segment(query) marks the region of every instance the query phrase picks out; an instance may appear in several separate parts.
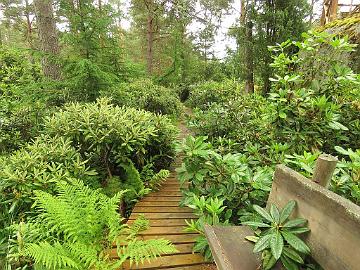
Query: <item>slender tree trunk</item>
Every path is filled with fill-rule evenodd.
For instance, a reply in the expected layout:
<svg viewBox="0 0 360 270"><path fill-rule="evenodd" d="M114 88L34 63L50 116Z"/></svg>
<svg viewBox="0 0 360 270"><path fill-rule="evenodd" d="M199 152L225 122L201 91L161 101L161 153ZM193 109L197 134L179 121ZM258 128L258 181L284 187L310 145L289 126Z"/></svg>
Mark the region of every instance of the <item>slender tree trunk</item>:
<svg viewBox="0 0 360 270"><path fill-rule="evenodd" d="M33 32L31 19L30 18L29 5L29 1L27 0L25 0L25 9L24 14L26 18L27 26L27 28L26 39L30 49L34 49L33 46L33 41L32 37Z"/></svg>
<svg viewBox="0 0 360 270"><path fill-rule="evenodd" d="M246 63L246 73L245 92L248 93L254 93L254 69L253 48L253 24L251 20L249 20L246 24L246 37L247 43L245 47L246 55L245 53Z"/></svg>
<svg viewBox="0 0 360 270"><path fill-rule="evenodd" d="M147 23L147 71L149 75L152 75L153 71L153 53L154 33L154 25L153 8L153 4L152 0L148 0L147 3L148 12Z"/></svg>
<svg viewBox="0 0 360 270"><path fill-rule="evenodd" d="M246 69L245 82L245 92L248 93L254 93L254 68L253 45L253 24L251 16L252 10L252 6L251 4L247 4L246 8L242 8L242 12L244 9L245 15L241 14L241 19L243 20L245 32L245 36L246 42L244 47L245 57L245 65ZM242 6L243 4L245 5L244 1L242 1ZM248 11L246 13L245 11L246 9Z"/></svg>
<svg viewBox="0 0 360 270"><path fill-rule="evenodd" d="M272 73L271 69L269 67L270 64L272 59L271 60L271 55L268 51L264 56L264 65L262 73L263 84L263 94L266 95L271 90L271 86L270 77ZM276 31L276 22L274 17L272 17L267 21L266 26L266 42L267 46L274 45L276 40L278 39L277 35L279 35L278 31ZM272 0L267 0L266 4L268 9L271 10L271 14L275 14L275 2Z"/></svg>
<svg viewBox="0 0 360 270"><path fill-rule="evenodd" d="M42 65L43 71L45 76L52 79L57 80L61 78L61 74L60 67L56 62L56 58L59 54L60 49L59 44L58 36L55 19L53 13L52 0L34 0L35 11L38 25L41 48L42 53L43 51Z"/></svg>

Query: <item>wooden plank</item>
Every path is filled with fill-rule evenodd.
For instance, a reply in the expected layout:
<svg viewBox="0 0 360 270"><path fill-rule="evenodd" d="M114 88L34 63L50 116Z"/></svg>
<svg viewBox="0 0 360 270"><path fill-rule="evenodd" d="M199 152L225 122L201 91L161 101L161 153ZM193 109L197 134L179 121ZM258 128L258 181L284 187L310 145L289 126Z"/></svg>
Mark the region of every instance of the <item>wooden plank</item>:
<svg viewBox="0 0 360 270"><path fill-rule="evenodd" d="M152 227L162 227L166 226L170 227L177 226L186 226L186 224L185 219L171 219L173 220L165 219L153 219L149 220L151 228ZM130 225L135 221L133 220L129 220L127 223ZM187 219L189 221L193 219Z"/></svg>
<svg viewBox="0 0 360 270"><path fill-rule="evenodd" d="M154 239L166 239L170 241L174 244L175 244L194 243L196 239L199 236L196 234L178 234L174 235L147 235L139 236L139 239L145 240Z"/></svg>
<svg viewBox="0 0 360 270"><path fill-rule="evenodd" d="M170 197L182 197L182 193L180 191L170 192L164 191L164 192L160 190L160 191L155 192L151 193L151 196L155 196Z"/></svg>
<svg viewBox="0 0 360 270"><path fill-rule="evenodd" d="M143 213L145 217L145 218L150 219L189 219L196 218L196 216L194 214L190 213ZM137 213L132 213L129 219L129 220L133 220L137 218L141 214Z"/></svg>
<svg viewBox="0 0 360 270"><path fill-rule="evenodd" d="M133 213L190 213L194 212L190 208L186 207L181 208L177 206L173 207L174 206L140 206L136 205L132 212Z"/></svg>
<svg viewBox="0 0 360 270"><path fill-rule="evenodd" d="M151 227L147 230L139 233L141 234L139 235L165 235L182 234L193 234L195 233L184 232L185 226L179 226L167 227L163 226L161 227Z"/></svg>
<svg viewBox="0 0 360 270"><path fill-rule="evenodd" d="M175 201L180 202L182 198L180 197L176 197L172 196L174 197L160 196L156 196L150 195L152 196L147 196L140 200L143 202L156 201Z"/></svg>
<svg viewBox="0 0 360 270"><path fill-rule="evenodd" d="M177 254L179 255L165 256L161 257L148 263L141 264L137 266L135 265L130 266L128 262L127 262L123 265L124 269L159 269L169 267L173 267L177 266L177 267L201 264L205 263L204 259L201 255L197 254Z"/></svg>
<svg viewBox="0 0 360 270"><path fill-rule="evenodd" d="M175 244L175 246L178 252L173 254L193 254L193 251L192 251L194 244L192 243L184 243L180 244ZM117 252L116 248L112 248L108 253L111 259L114 259L119 258L117 254ZM165 256L171 256L172 254L165 254L167 255L162 255Z"/></svg>
<svg viewBox="0 0 360 270"><path fill-rule="evenodd" d="M180 187L163 187L159 189L159 192L178 192L180 189Z"/></svg>
<svg viewBox="0 0 360 270"><path fill-rule="evenodd" d="M145 207L150 206L154 207L156 206L160 206L167 207L165 206L172 207L179 206L179 203L176 201L145 201L141 201L136 204L136 207Z"/></svg>

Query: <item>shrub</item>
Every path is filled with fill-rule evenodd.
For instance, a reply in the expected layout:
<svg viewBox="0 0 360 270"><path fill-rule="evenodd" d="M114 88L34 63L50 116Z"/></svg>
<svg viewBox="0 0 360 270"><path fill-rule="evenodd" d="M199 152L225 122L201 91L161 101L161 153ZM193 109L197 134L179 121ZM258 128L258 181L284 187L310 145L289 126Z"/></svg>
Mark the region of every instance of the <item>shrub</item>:
<svg viewBox="0 0 360 270"><path fill-rule="evenodd" d="M242 93L243 86L235 81L228 80L221 82L214 82L210 81L197 85L192 86L190 91L190 95L187 102L187 105L193 108L197 107L198 108L205 109L209 104L214 103L220 103L238 97Z"/></svg>
<svg viewBox="0 0 360 270"><path fill-rule="evenodd" d="M231 139L244 146L247 142L252 141L260 142L265 140L272 130L270 115L271 115L272 108L264 97L253 94L255 95L248 95L240 96L235 99L220 103L214 103L209 105L206 110L196 109L189 123L190 127L194 129L197 134L209 136L210 139L214 139L218 137L224 137Z"/></svg>
<svg viewBox="0 0 360 270"><path fill-rule="evenodd" d="M112 97L113 103L119 106L128 106L132 107L146 110L151 112L165 115L169 115L177 117L181 114L182 110L182 106L176 94L173 90L154 84L151 80L147 79L139 80L129 83L123 83L119 85L119 86L108 91L104 91L101 95Z"/></svg>
<svg viewBox="0 0 360 270"><path fill-rule="evenodd" d="M207 199L216 197L224 201L224 205L232 212L229 217L230 221L237 221L238 217L237 211L247 207L253 203L263 204L266 200L268 193L271 189L272 177L272 170L265 167L254 170L250 169L246 157L242 154L232 154L230 153L222 155L210 143L206 142L206 137L195 137L189 136L183 142L181 149L185 155L182 165L177 170L179 177L181 183L189 182L189 186L182 189L184 196L184 203L187 204L192 201L194 196L199 197L203 196Z"/></svg>
<svg viewBox="0 0 360 270"><path fill-rule="evenodd" d="M45 190L50 193L54 191L56 182L66 180L67 177L75 177L84 180L86 184L95 185L92 178L96 173L87 167L85 162L73 146L71 146L71 140L56 136L55 137L41 136L32 143L28 144L23 149L16 151L9 156L0 157L0 194L3 205L8 212L14 216L21 217L25 212L29 211L32 204L35 190Z"/></svg>
<svg viewBox="0 0 360 270"><path fill-rule="evenodd" d="M1 95L3 90L17 86L25 85L31 82L33 82L40 78L40 65L31 63L28 55L18 50L5 48L2 46L0 54L0 90L1 88L0 95Z"/></svg>
<svg viewBox="0 0 360 270"><path fill-rule="evenodd" d="M360 148L355 151L349 149L345 150L343 147L335 146L336 151L344 157L338 163L331 181L330 185L330 189L334 192L350 200L356 204L360 206ZM305 152L301 155L297 154L287 155L285 161L288 165L301 173L308 178L312 178L313 173L315 166L316 160L320 154L320 152L311 153L309 152Z"/></svg>
<svg viewBox="0 0 360 270"><path fill-rule="evenodd" d="M2 48L0 54L0 153L6 153L19 148L22 145L34 138L38 131L38 125L41 121L41 117L46 107L42 102L29 102L27 97L28 93L24 94L24 88L40 79L39 65L31 63L26 54L16 50L10 49Z"/></svg>
<svg viewBox="0 0 360 270"><path fill-rule="evenodd" d="M51 117L48 117L45 124L45 132L53 136L58 135L72 140L74 146L81 154L84 158L89 159L91 166L98 168L98 170L104 172L109 176L115 174L124 160L131 159L137 168L142 168L146 163L151 162L155 163L155 168L162 167L166 167L170 163L174 156L174 143L176 136L176 128L171 124L170 120L163 116L157 116L151 113L131 108L120 107L111 105L109 99L103 98L94 103L82 104L76 103L72 103L68 105L62 110Z"/></svg>

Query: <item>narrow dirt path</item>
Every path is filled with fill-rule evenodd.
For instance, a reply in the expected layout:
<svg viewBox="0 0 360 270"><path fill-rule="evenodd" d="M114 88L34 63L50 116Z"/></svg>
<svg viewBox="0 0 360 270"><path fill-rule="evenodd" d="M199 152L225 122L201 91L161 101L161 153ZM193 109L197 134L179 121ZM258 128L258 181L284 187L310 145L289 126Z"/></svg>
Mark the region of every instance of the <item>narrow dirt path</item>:
<svg viewBox="0 0 360 270"><path fill-rule="evenodd" d="M191 209L178 207L181 199L180 184L176 176L175 168L181 165L182 160L182 156L178 155L172 167L170 175L161 187L159 191L151 193L137 203L127 223L131 224L140 214L144 214L146 218L150 221L151 228L140 235L143 239L152 239L161 238L170 240L176 247L179 253L166 255L149 263L131 267L127 266L123 269L148 269L197 270L214 269L212 265L208 265L200 254L193 254L192 250L197 234L193 233L183 232L185 225L186 227L185 219L189 220L196 218ZM182 121L179 125L180 131L179 140L181 140L190 133Z"/></svg>

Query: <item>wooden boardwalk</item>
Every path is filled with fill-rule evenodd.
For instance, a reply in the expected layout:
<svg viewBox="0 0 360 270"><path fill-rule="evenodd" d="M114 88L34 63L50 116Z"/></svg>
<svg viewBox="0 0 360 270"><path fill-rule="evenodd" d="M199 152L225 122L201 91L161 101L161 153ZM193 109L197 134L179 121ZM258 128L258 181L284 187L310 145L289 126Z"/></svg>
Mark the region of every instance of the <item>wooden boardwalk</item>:
<svg viewBox="0 0 360 270"><path fill-rule="evenodd" d="M182 208L178 206L181 199L180 184L176 176L175 168L181 165L181 156L178 156L174 164L169 177L161 187L159 191L151 193L138 202L133 210L128 222L130 224L137 218L139 214L144 214L146 218L150 221L151 228L141 233L140 236L143 239L152 239L161 238L170 240L176 247L180 253L165 255L156 260L153 260L149 263L145 263L138 266L134 265L125 265L123 269L151 269L194 270L217 269L205 262L203 257L199 254L193 254L192 250L197 234L194 233L184 232L184 227L186 226L185 219L189 220L197 217L192 212L190 208ZM180 125L181 133L178 139L181 139L187 135L187 131L183 124Z"/></svg>

